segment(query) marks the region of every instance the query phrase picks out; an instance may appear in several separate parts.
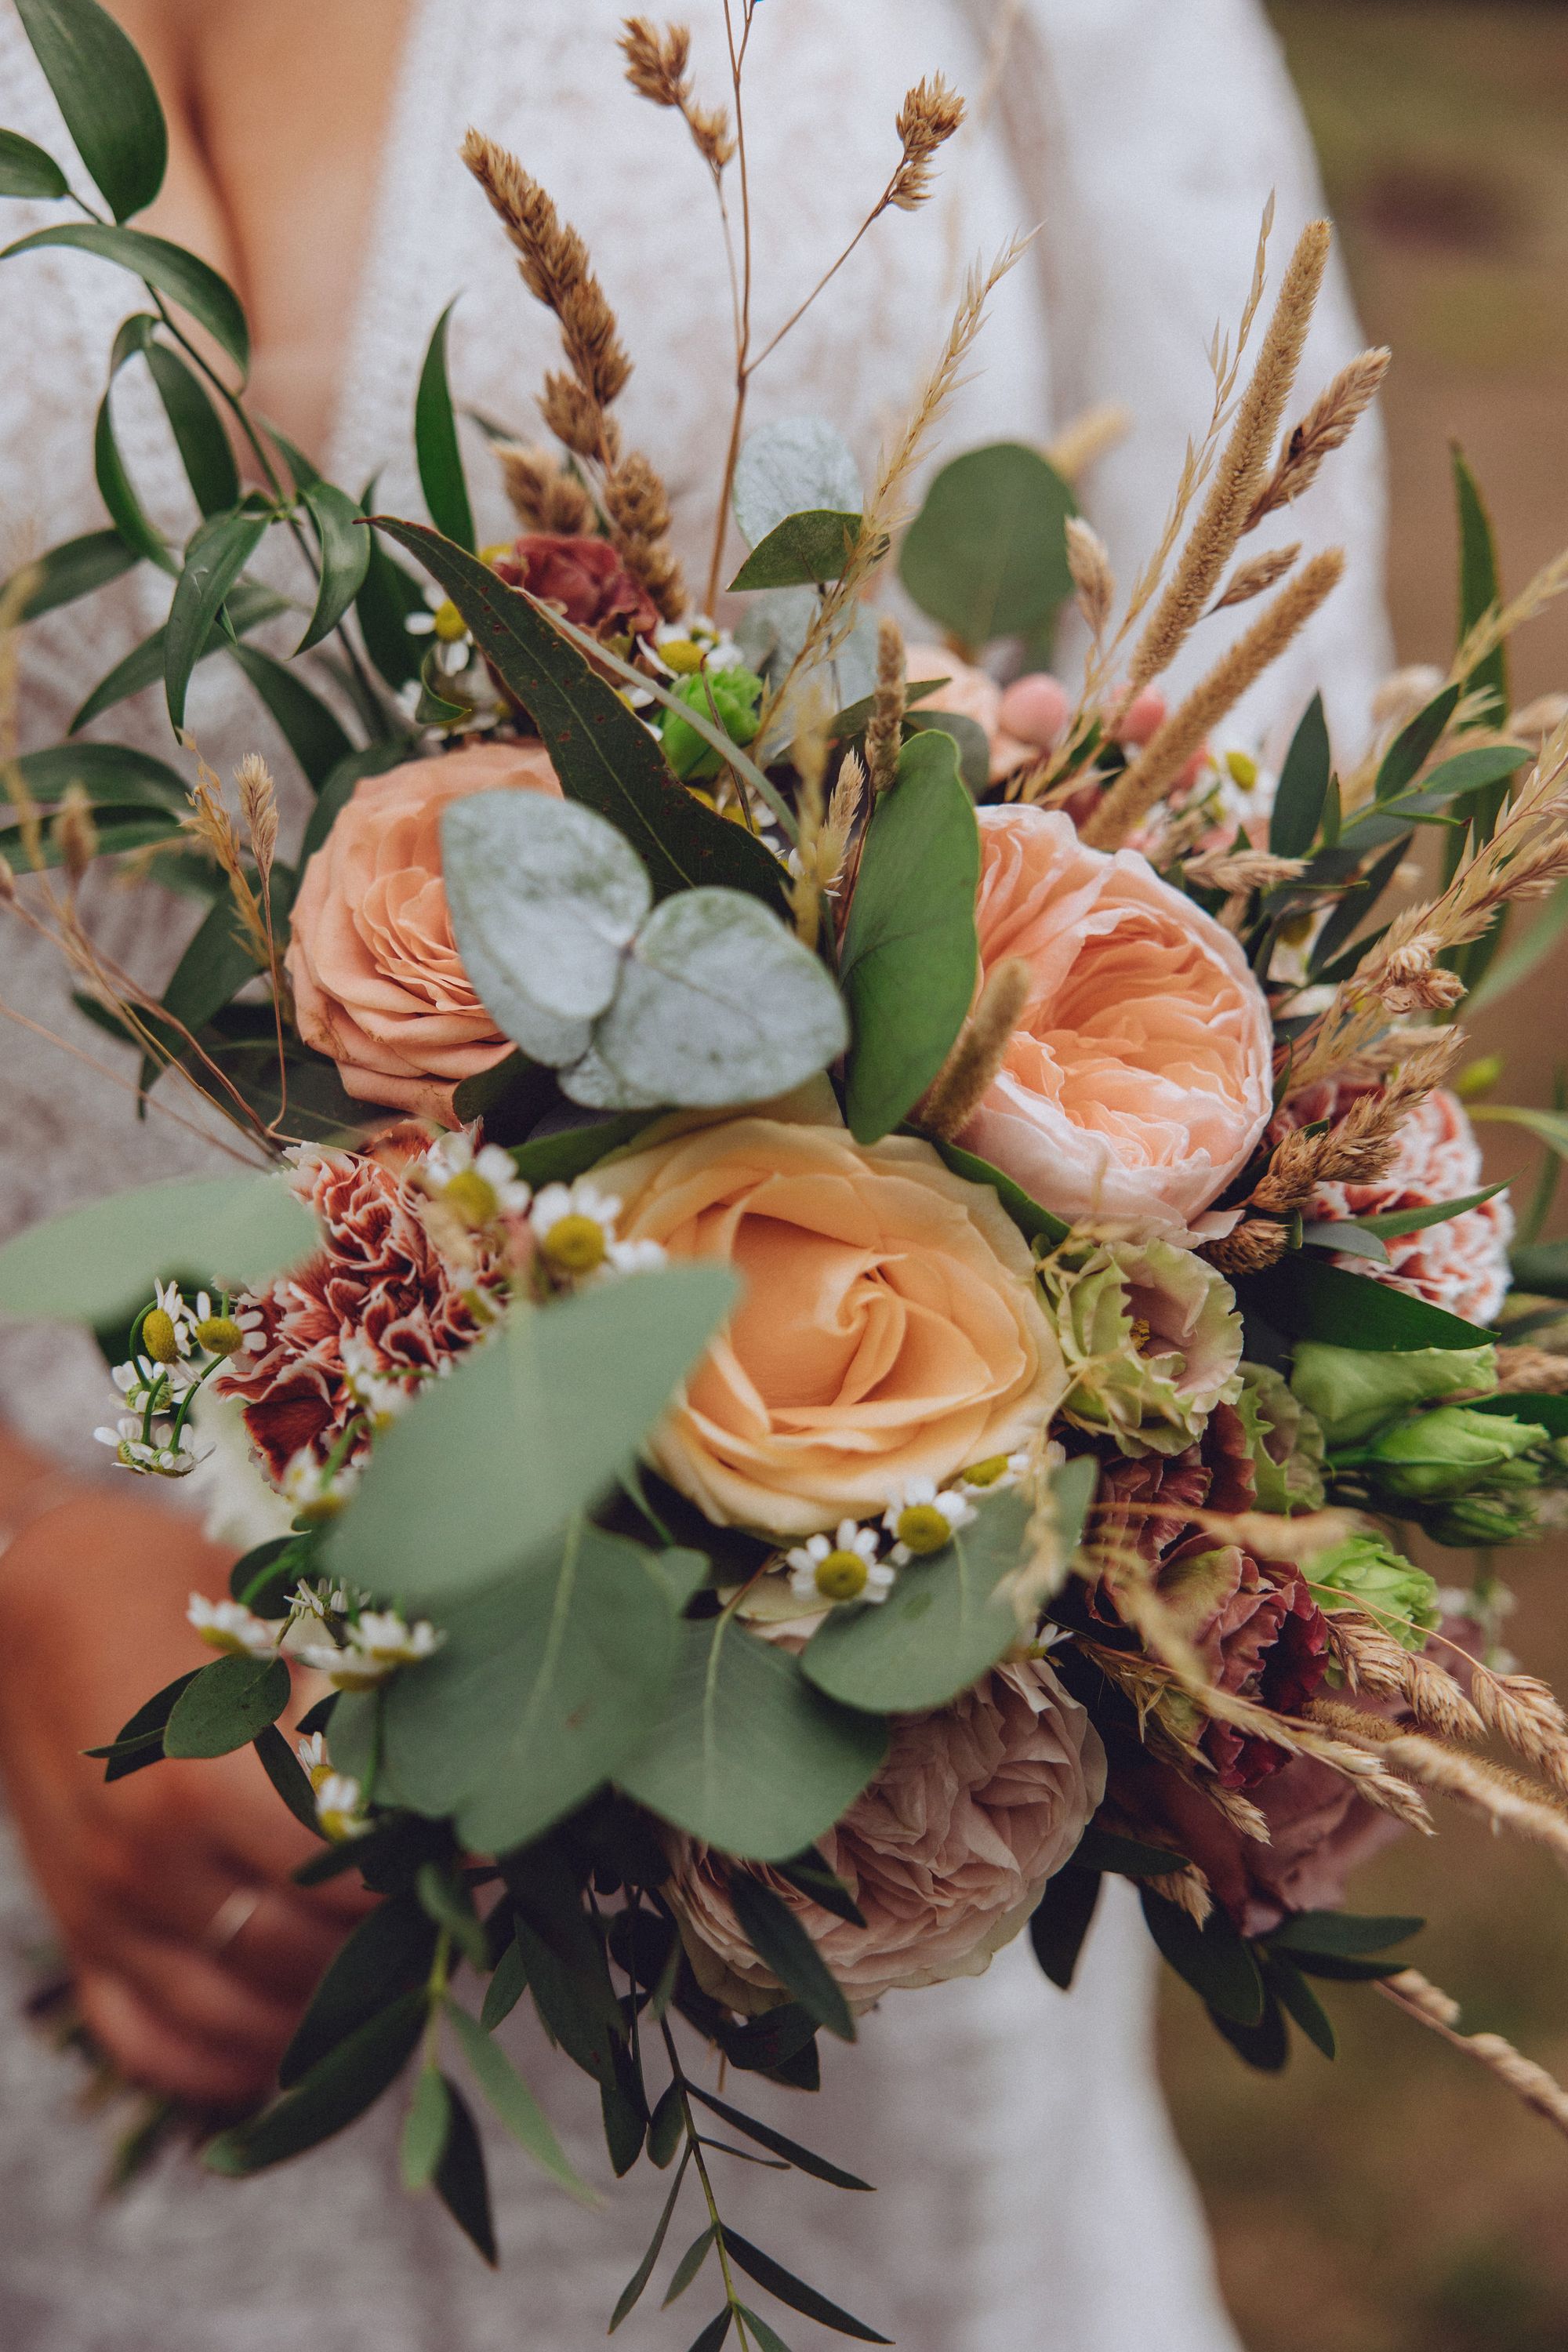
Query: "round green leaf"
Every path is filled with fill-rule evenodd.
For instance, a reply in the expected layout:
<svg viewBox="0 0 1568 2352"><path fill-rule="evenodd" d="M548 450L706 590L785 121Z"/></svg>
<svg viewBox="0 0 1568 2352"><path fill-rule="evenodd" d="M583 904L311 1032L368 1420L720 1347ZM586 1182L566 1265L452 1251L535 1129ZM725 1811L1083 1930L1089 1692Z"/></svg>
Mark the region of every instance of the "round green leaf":
<svg viewBox="0 0 1568 2352"><path fill-rule="evenodd" d="M246 1747L276 1721L288 1703L291 1686L288 1664L280 1658L235 1654L222 1657L201 1672L182 1690L171 1711L164 1735L164 1754L171 1759L213 1759Z"/></svg>
<svg viewBox="0 0 1568 2352"><path fill-rule="evenodd" d="M789 516L765 536L730 584L732 591L769 590L835 581L841 576L858 543L863 520L860 513L826 509L812 509Z"/></svg>
<svg viewBox="0 0 1568 2352"><path fill-rule="evenodd" d="M1000 442L955 459L935 478L922 510L907 535L900 561L900 578L917 605L968 646L980 647L999 637L1033 633L1045 625L1073 590L1067 557L1065 522L1077 509L1069 486L1038 453L1022 445Z"/></svg>
<svg viewBox="0 0 1568 2352"><path fill-rule="evenodd" d="M258 1174L166 1181L110 1197L31 1227L0 1249L0 1312L102 1325L151 1298L154 1280L177 1268L196 1268L218 1282L253 1284L297 1262L316 1245L319 1232L313 1216L276 1175Z"/></svg>
<svg viewBox="0 0 1568 2352"><path fill-rule="evenodd" d="M757 550L786 520L816 510L853 517L858 523L863 508L864 493L858 466L843 436L822 418L805 417L774 421L754 431L744 443L736 467L732 500L737 521L749 546Z"/></svg>

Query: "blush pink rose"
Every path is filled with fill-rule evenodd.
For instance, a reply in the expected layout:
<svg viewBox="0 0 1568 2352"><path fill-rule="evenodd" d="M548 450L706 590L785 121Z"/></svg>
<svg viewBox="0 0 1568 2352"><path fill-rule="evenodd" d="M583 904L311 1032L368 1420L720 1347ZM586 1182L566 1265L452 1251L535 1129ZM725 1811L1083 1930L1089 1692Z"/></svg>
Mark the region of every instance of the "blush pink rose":
<svg viewBox="0 0 1568 2352"><path fill-rule="evenodd" d="M1455 1217L1386 1243L1387 1266L1346 1252L1334 1263L1409 1293L1469 1322L1489 1326L1501 1309L1510 1283L1509 1257L1515 1223L1506 1192ZM1368 1184L1327 1183L1317 1188L1304 1212L1309 1220L1328 1222L1414 1209L1473 1194L1485 1185L1479 1146L1461 1100L1448 1090L1436 1089L1422 1099L1398 1127L1396 1156L1383 1177ZM1323 1082L1291 1098L1277 1124L1280 1130L1342 1118L1358 1097L1374 1091L1371 1087Z"/></svg>
<svg viewBox="0 0 1568 2352"><path fill-rule="evenodd" d="M825 1858L847 1885L867 1923L862 1928L827 1913L775 1874L758 1872L807 1929L854 2007L865 2009L892 1989L926 1987L960 1975L978 1975L1025 1925L1049 1878L1069 1860L1104 1793L1107 1766L1100 1738L1085 1711L1043 1660L1001 1667L944 1710L896 1722L886 1766L841 1822L818 1841ZM707 1991L745 2013L777 2004L782 1990L738 1928L718 1856L686 1838L671 1843L673 1896L694 1970Z"/></svg>
<svg viewBox="0 0 1568 2352"><path fill-rule="evenodd" d="M1272 1092L1272 1034L1268 1005L1237 940L1131 850L1107 855L1083 845L1065 814L1023 805L981 809L982 869L977 916L983 972L1006 958L1023 958L1033 974L1029 1001L1001 1071L960 1139L1063 1217L1138 1239L1226 1230L1203 1214L1247 1161L1269 1120Z"/></svg>
<svg viewBox="0 0 1568 2352"><path fill-rule="evenodd" d="M510 787L560 794L559 783L542 745L479 745L363 779L305 872L294 908L287 965L302 1039L334 1060L348 1095L454 1124L453 1087L505 1058L513 1048L478 998L457 954L441 868L440 818L448 803L472 793Z"/></svg>
<svg viewBox="0 0 1568 2352"><path fill-rule="evenodd" d="M954 1177L929 1145L910 1138L858 1147L843 1129L747 1118L709 1126L605 1164L595 1181L618 1198L621 1236L659 1243L673 1259L727 1259L745 1277L744 1297L647 1448L654 1466L712 1520L795 1538L880 1510L922 1475L943 1485L965 1465L1016 1449L1042 1429L1060 1401L1067 1380L1056 1338L1038 1300L1030 1250L989 1189Z"/></svg>

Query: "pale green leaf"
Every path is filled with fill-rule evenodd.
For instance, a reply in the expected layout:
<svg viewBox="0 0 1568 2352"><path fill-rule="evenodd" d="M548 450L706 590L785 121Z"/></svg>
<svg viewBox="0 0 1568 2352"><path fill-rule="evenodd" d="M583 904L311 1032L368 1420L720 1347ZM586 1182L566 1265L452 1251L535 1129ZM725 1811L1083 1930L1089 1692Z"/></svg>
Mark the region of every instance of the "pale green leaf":
<svg viewBox="0 0 1568 2352"><path fill-rule="evenodd" d="M171 1181L120 1193L33 1226L0 1249L0 1311L20 1316L101 1324L152 1298L154 1280L181 1270L239 1286L258 1282L307 1256L319 1239L315 1219L277 1175L259 1174Z"/></svg>

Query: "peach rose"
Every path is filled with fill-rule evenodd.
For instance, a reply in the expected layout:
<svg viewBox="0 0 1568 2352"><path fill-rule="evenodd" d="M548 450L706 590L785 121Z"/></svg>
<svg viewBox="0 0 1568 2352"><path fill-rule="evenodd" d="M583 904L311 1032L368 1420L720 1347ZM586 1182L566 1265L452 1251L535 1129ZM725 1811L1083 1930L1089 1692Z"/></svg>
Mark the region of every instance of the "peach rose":
<svg viewBox="0 0 1568 2352"><path fill-rule="evenodd" d="M943 1484L965 1465L1013 1450L1042 1427L1063 1396L1066 1376L1055 1336L1036 1295L1030 1250L989 1191L952 1175L928 1144L904 1138L860 1148L841 1129L747 1118L703 1128L610 1163L595 1178L621 1202L617 1230L626 1240L658 1242L672 1257L729 1259L745 1277L744 1299L648 1446L653 1465L712 1519L796 1538L879 1510L922 1475Z"/></svg>
<svg viewBox="0 0 1568 2352"><path fill-rule="evenodd" d="M1100 1738L1085 1711L1043 1660L1001 1667L945 1709L895 1723L889 1759L876 1780L819 1845L826 1859L848 1885L867 1924L861 1928L829 1914L771 1872L759 1873L804 1924L852 2004L861 2010L896 1988L917 1988L981 1972L1026 1924L1049 1878L1068 1861L1105 1792L1106 1761ZM671 1843L672 1892L694 1970L706 1990L744 2012L776 2005L781 1990L739 1929L716 1856L681 1837Z"/></svg>
<svg viewBox="0 0 1568 2352"><path fill-rule="evenodd" d="M454 1085L502 1061L513 1048L477 997L457 954L441 869L439 819L447 803L474 793L512 787L560 794L561 788L542 746L489 744L410 763L360 782L321 849L310 859L295 904L287 962L301 1038L333 1060L349 1096L454 1124Z"/></svg>
<svg viewBox="0 0 1568 2352"><path fill-rule="evenodd" d="M1139 1239L1228 1228L1199 1218L1249 1157L1271 1114L1272 1033L1267 1003L1236 940L1130 850L1109 855L1083 846L1066 814L1021 804L979 810L983 861L977 915L983 972L1005 958L1024 958L1034 973L1030 997L1001 1071L960 1139L1062 1216Z"/></svg>

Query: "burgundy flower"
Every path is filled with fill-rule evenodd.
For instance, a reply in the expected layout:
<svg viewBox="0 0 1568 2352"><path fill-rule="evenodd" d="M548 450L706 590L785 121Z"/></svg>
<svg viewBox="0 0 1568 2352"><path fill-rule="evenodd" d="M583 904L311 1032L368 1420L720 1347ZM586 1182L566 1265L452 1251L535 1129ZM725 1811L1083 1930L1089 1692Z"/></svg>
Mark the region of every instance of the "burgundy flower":
<svg viewBox="0 0 1568 2352"><path fill-rule="evenodd" d="M301 1451L323 1467L350 1425L364 1410L368 1391L386 1404L415 1393L421 1382L471 1346L483 1328L455 1276L440 1259L418 1212L419 1195L407 1185L400 1168L345 1152L306 1147L300 1153L294 1187L322 1221L325 1245L308 1262L245 1303L262 1314L261 1346L217 1380L218 1392L241 1400L247 1429L274 1480ZM460 1283L488 1290L497 1278L483 1262ZM369 1437L361 1437L351 1449L351 1460L362 1453Z"/></svg>
<svg viewBox="0 0 1568 2352"><path fill-rule="evenodd" d="M610 542L595 537L536 534L519 539L512 554L497 560L493 567L500 579L559 608L569 622L602 639L646 635L657 628L661 615L642 584L624 564Z"/></svg>

